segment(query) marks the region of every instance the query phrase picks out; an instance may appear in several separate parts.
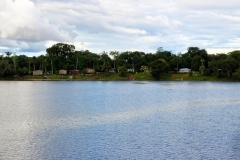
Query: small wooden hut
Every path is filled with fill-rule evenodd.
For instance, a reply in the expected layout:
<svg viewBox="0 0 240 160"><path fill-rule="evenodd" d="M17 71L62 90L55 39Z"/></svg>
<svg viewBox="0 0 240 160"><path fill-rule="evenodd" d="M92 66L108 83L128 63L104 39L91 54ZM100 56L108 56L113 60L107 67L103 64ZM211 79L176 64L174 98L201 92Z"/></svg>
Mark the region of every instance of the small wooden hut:
<svg viewBox="0 0 240 160"><path fill-rule="evenodd" d="M79 74L79 70L69 70L69 74L74 74L75 75Z"/></svg>
<svg viewBox="0 0 240 160"><path fill-rule="evenodd" d="M66 75L67 74L67 70L61 69L63 70L59 70L59 74L62 75Z"/></svg>
<svg viewBox="0 0 240 160"><path fill-rule="evenodd" d="M91 68L87 68L86 71L87 74L91 74L95 73L95 69Z"/></svg>
<svg viewBox="0 0 240 160"><path fill-rule="evenodd" d="M41 70L35 70L34 72L33 70L33 75L43 75L43 71Z"/></svg>

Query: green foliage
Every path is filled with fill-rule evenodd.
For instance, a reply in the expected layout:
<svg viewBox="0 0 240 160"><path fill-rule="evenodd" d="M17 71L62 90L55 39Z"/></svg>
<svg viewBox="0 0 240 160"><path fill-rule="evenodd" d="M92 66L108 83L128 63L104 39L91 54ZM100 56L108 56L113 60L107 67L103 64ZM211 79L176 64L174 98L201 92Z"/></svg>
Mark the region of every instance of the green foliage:
<svg viewBox="0 0 240 160"><path fill-rule="evenodd" d="M75 67L74 63L76 59L75 50L75 46L73 45L61 43L56 43L58 44L54 44L53 46L46 49L48 59L46 63L48 63L48 64L42 64L46 62L43 62L43 58L39 57L40 64L40 68L46 67L49 64L50 64L49 61L51 61L51 66L51 67L56 69L57 70L64 69L71 70L69 69L74 69Z"/></svg>
<svg viewBox="0 0 240 160"><path fill-rule="evenodd" d="M99 63L100 71L103 72L108 72L108 71L111 67L111 63L110 65L111 59L106 52L103 52L100 56Z"/></svg>
<svg viewBox="0 0 240 160"><path fill-rule="evenodd" d="M194 77L193 74L199 70L202 76L208 75L212 75L222 79L222 78L226 78L230 79L232 75L237 76L240 60L240 51L238 50L230 52L227 54L219 53L221 54L207 54L206 50L195 47L189 47L186 53L182 53L174 54L170 51L166 51L161 47L154 53L146 53L139 51L127 51L123 52L115 51L111 51L108 53L104 51L100 54L93 53L88 50L83 51L75 51L75 47L72 45L62 43L58 43L46 49L47 53L46 55L41 55L37 57L28 57L24 55L17 55L10 52L6 52L0 56L0 78L9 77L13 77L13 75L18 75L22 76L27 74L31 74L33 70L42 70L46 73L57 73L61 69L67 69L65 70L76 69L82 71L88 68L92 68L97 72L103 73L107 74L110 68L118 68L119 75L124 77L119 77L120 79L124 79L128 76L127 69L133 69L137 72L145 71L149 70L153 78L158 80L163 78L167 72L176 73L177 70L181 68L189 68L193 70L189 75ZM96 74L95 78L102 78Z"/></svg>
<svg viewBox="0 0 240 160"><path fill-rule="evenodd" d="M201 64L201 60L202 58L198 55L197 55L193 57L192 60L192 64L191 69L194 71L199 71L199 68Z"/></svg>
<svg viewBox="0 0 240 160"><path fill-rule="evenodd" d="M146 72L148 73L141 72L139 72L134 75L135 76L135 80L153 80L153 78L150 73Z"/></svg>
<svg viewBox="0 0 240 160"><path fill-rule="evenodd" d="M161 80L160 79L163 73L167 73L169 70L169 64L163 59L160 59L156 60L150 63L149 65L151 69L151 73L152 77L153 77L157 80Z"/></svg>
<svg viewBox="0 0 240 160"><path fill-rule="evenodd" d="M114 69L118 67L117 65L116 67L116 60L120 53L118 52L120 51L110 51L109 55L110 54L113 58L114 62Z"/></svg>
<svg viewBox="0 0 240 160"><path fill-rule="evenodd" d="M62 43L59 43L55 44L51 47L46 49L47 54L50 55L54 55L58 56L62 58L66 58L70 56L74 53L75 47L76 46Z"/></svg>
<svg viewBox="0 0 240 160"><path fill-rule="evenodd" d="M236 78L239 82L240 80L240 68L236 70L233 74L234 78Z"/></svg>
<svg viewBox="0 0 240 160"><path fill-rule="evenodd" d="M118 72L119 76L124 77L126 77L128 74L126 66L122 66L118 67Z"/></svg>
<svg viewBox="0 0 240 160"><path fill-rule="evenodd" d="M148 66L141 66L140 71L147 72L148 70Z"/></svg>
<svg viewBox="0 0 240 160"><path fill-rule="evenodd" d="M202 74L206 74L207 72L206 67L204 65L204 59L201 59L201 64L202 64L199 68L200 73Z"/></svg>
<svg viewBox="0 0 240 160"><path fill-rule="evenodd" d="M9 76L13 76L14 75L14 71L13 64L9 61L11 60L6 59L2 59L0 62L0 77L5 77L5 78Z"/></svg>
<svg viewBox="0 0 240 160"><path fill-rule="evenodd" d="M228 53L228 57L232 57L234 59L238 61L240 61L240 50L236 50Z"/></svg>
<svg viewBox="0 0 240 160"><path fill-rule="evenodd" d="M193 71L191 70L190 69L189 76L192 76L193 75Z"/></svg>
<svg viewBox="0 0 240 160"><path fill-rule="evenodd" d="M17 73L20 75L27 75L28 73L28 68L26 67L22 67L24 68L18 68Z"/></svg>
<svg viewBox="0 0 240 160"><path fill-rule="evenodd" d="M227 75L229 78L231 76L234 71L235 73L235 71L238 67L238 62L234 59L227 59L223 61L221 65L222 65L222 70L223 74Z"/></svg>

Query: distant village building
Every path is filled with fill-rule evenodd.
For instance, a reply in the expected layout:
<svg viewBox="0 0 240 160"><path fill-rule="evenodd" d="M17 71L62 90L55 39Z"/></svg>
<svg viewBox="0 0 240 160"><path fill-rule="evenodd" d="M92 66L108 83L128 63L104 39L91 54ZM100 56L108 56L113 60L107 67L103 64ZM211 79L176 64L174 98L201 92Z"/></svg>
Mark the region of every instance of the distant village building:
<svg viewBox="0 0 240 160"><path fill-rule="evenodd" d="M109 68L109 73L115 73L115 71L116 73L115 68L111 68L110 70Z"/></svg>
<svg viewBox="0 0 240 160"><path fill-rule="evenodd" d="M64 75L68 74L67 73L67 70L61 69L63 70L59 70L59 74Z"/></svg>
<svg viewBox="0 0 240 160"><path fill-rule="evenodd" d="M43 75L43 71L41 70L35 70L34 72L33 70L33 75Z"/></svg>
<svg viewBox="0 0 240 160"><path fill-rule="evenodd" d="M186 74L192 71L190 70L192 69L186 68L181 68L179 71L179 73Z"/></svg>
<svg viewBox="0 0 240 160"><path fill-rule="evenodd" d="M86 71L87 74L91 74L95 73L95 69L91 68L87 68Z"/></svg>
<svg viewBox="0 0 240 160"><path fill-rule="evenodd" d="M127 72L130 72L134 73L135 70L133 69L127 69Z"/></svg>
<svg viewBox="0 0 240 160"><path fill-rule="evenodd" d="M69 74L74 74L75 75L79 74L79 70L69 70Z"/></svg>

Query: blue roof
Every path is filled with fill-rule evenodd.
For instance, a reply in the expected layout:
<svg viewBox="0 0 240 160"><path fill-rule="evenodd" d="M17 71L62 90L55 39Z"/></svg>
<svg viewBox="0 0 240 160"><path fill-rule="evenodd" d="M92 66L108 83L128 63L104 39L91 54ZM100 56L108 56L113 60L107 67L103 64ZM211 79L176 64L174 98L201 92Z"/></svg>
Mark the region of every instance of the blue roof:
<svg viewBox="0 0 240 160"><path fill-rule="evenodd" d="M182 68L179 70L191 70L188 68Z"/></svg>

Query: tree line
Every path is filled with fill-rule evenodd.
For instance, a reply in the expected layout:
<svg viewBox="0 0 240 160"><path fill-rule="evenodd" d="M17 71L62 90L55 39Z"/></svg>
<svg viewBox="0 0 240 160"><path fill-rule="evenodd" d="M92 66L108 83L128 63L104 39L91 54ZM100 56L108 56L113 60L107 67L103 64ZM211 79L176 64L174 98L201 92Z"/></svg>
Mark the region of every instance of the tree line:
<svg viewBox="0 0 240 160"><path fill-rule="evenodd" d="M171 51L167 51L160 47L155 53L146 53L139 51L127 51L123 52L115 51L106 52L104 51L100 54L93 53L88 50L83 50L79 51L75 50L75 46L73 45L61 43L58 43L46 49L46 54L44 55L29 57L25 55L17 55L11 52L6 52L0 56L0 77L3 78L10 77L16 75L22 76L27 75L31 75L33 70L42 70L46 73L51 74L58 74L58 70L64 69L69 70L76 69L83 73L85 72L86 68L93 68L96 72L107 73L111 69L115 69L116 72L129 69L135 72L141 72L149 70L154 78L159 79L163 73L178 73L179 68L188 68L195 72L205 75L214 75L220 77L229 77L235 76L240 77L240 52L238 49L227 54L222 53L214 54L208 54L206 50L195 47L189 47L186 53L173 54Z"/></svg>

